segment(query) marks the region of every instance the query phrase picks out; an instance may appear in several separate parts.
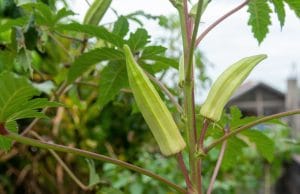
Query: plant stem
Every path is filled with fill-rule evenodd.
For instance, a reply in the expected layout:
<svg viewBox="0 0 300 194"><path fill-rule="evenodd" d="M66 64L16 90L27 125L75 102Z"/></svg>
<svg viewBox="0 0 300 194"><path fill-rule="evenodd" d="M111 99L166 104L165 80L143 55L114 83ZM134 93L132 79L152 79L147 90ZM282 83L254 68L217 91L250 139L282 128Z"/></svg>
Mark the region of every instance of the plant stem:
<svg viewBox="0 0 300 194"><path fill-rule="evenodd" d="M223 142L233 136L234 136L239 133L254 126L265 122L274 119L276 119L292 115L296 114L300 114L300 109L296 109L296 110L289 111L276 114L275 114L258 119L243 126L233 129L227 134L218 139L213 142L208 146L205 148L204 149L205 153L209 152L210 150L219 144Z"/></svg>
<svg viewBox="0 0 300 194"><path fill-rule="evenodd" d="M210 122L209 120L205 118L203 122L203 126L201 132L198 143L198 146L202 152L204 145L204 141L206 133L208 127Z"/></svg>
<svg viewBox="0 0 300 194"><path fill-rule="evenodd" d="M203 0L199 0L197 9L197 13L196 14L194 27L191 40L190 46L188 54L188 59L187 63L188 63L186 70L186 78L185 76L186 81L188 81L192 82L193 80L193 59L195 47L195 44L198 31L201 17L202 13L201 15L203 4Z"/></svg>
<svg viewBox="0 0 300 194"><path fill-rule="evenodd" d="M180 20L181 28L182 41L183 45L184 58L185 64L187 60L188 62L188 58L189 43L189 39L187 31L187 19L185 17L184 5L183 4L181 5L177 5L177 8Z"/></svg>
<svg viewBox="0 0 300 194"><path fill-rule="evenodd" d="M52 143L49 143L36 140L18 135L14 133L10 133L10 134L3 136L5 137L23 144L37 147L41 148L54 150L56 151L69 153L77 155L84 157L93 159L110 163L126 168L144 175L148 176L161 182L164 183L180 193L186 193L186 190L166 179L152 172L142 168L126 162L108 157L103 155L98 154L84 150L78 149Z"/></svg>
<svg viewBox="0 0 300 194"><path fill-rule="evenodd" d="M177 156L177 160L180 168L184 176L188 191L188 193L193 192L194 192L193 190L193 186L190 179L188 172L188 171L185 164L183 159L182 152L180 152L175 156Z"/></svg>
<svg viewBox="0 0 300 194"><path fill-rule="evenodd" d="M227 141L224 141L222 144L222 145L218 158L216 165L214 169L213 175L212 175L208 189L206 194L211 194L211 193L213 189L214 184L217 176L223 159L227 144Z"/></svg>
<svg viewBox="0 0 300 194"><path fill-rule="evenodd" d="M194 88L193 55L194 55L195 43L199 26L201 15L203 0L199 0L197 10L194 27L191 39L189 46L188 51L185 56L185 86L184 90L185 104L185 108L187 119L187 129L189 136L189 154L191 173L191 180L194 187L198 194L202 194L201 167L201 160L195 158L196 147L197 143L197 135L196 120L195 109ZM185 22L189 22L191 18L185 18Z"/></svg>
<svg viewBox="0 0 300 194"><path fill-rule="evenodd" d="M212 24L197 38L195 46L197 47L199 44L209 32L217 26L223 21L230 16L241 9L242 8L249 3L249 0L244 1L243 3L231 10L227 13L221 17Z"/></svg>
<svg viewBox="0 0 300 194"><path fill-rule="evenodd" d="M53 33L54 33L63 38L64 38L75 41L82 43L83 43L83 40L78 38L69 36L61 33L57 31L53 31Z"/></svg>

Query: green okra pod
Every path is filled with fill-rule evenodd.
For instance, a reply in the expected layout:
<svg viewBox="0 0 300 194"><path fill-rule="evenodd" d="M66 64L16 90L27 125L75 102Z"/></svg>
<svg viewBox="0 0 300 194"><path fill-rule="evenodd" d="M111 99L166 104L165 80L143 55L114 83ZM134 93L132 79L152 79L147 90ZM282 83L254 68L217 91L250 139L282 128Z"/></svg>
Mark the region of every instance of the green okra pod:
<svg viewBox="0 0 300 194"><path fill-rule="evenodd" d="M158 144L161 151L164 155L171 155L179 152L184 149L186 145L184 140L181 135L177 126L170 112L166 106L163 102L158 93L143 70L137 63L134 58L129 47L125 44L124 49L129 82L131 88L135 99L138 106L140 110L154 137Z"/></svg>
<svg viewBox="0 0 300 194"><path fill-rule="evenodd" d="M98 25L101 20L108 9L112 1L113 0L94 0L94 1L91 5L86 14L84 18L84 22L83 23L85 24Z"/></svg>
<svg viewBox="0 0 300 194"><path fill-rule="evenodd" d="M217 121L220 120L223 110L227 102L234 92L248 76L253 69L256 65L267 57L266 55L257 55L255 56L247 57L240 60L232 65L222 73L214 83L210 90L206 100L205 101L200 110L200 114L205 117L213 121Z"/></svg>

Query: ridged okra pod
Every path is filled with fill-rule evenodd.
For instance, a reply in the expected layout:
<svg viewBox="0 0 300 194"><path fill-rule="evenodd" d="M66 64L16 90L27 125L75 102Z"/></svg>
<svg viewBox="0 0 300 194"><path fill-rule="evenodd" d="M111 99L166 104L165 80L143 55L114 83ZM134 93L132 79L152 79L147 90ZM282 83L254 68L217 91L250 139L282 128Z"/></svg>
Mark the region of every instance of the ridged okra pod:
<svg viewBox="0 0 300 194"><path fill-rule="evenodd" d="M255 55L257 56L252 56L244 58L237 62L232 65L222 73L214 83L210 90L206 100L205 101L200 110L200 114L205 117L213 121L219 121L221 117L224 108L229 99L235 91L248 76L253 69L256 65L267 57L266 55Z"/></svg>
<svg viewBox="0 0 300 194"><path fill-rule="evenodd" d="M86 14L84 18L84 22L83 23L85 24L98 25L101 20L108 9L112 1L113 0L94 0L94 1L91 5Z"/></svg>
<svg viewBox="0 0 300 194"><path fill-rule="evenodd" d="M124 50L128 75L129 83L133 93L134 97L139 108L156 141L158 144L161 151L164 155L171 155L179 152L184 149L186 145L184 140L181 135L179 130L170 112L166 106L163 102L158 93L143 70L137 63L134 58L129 47L125 44Z"/></svg>

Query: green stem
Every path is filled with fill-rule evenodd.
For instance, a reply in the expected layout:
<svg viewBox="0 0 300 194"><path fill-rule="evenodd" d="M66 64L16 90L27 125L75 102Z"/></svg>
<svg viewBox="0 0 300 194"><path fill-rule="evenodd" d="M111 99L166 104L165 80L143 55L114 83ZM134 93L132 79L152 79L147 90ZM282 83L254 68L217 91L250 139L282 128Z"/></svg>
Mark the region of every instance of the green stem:
<svg viewBox="0 0 300 194"><path fill-rule="evenodd" d="M59 145L57 144L44 142L25 137L18 135L14 133L9 133L11 134L5 135L5 137L23 144L37 147L41 148L54 150L56 151L69 153L77 155L84 157L93 159L110 163L126 168L144 175L148 176L161 182L164 183L174 189L180 193L186 193L186 190L177 185L162 177L152 172L137 166L131 164L126 162L115 159L102 155L87 151L75 148L71 148L66 146Z"/></svg>
<svg viewBox="0 0 300 194"><path fill-rule="evenodd" d="M193 57L195 48L195 44L199 27L201 16L202 14L203 0L199 0L197 10L194 27L192 35L188 58L188 64L186 70L186 81L193 81Z"/></svg>
<svg viewBox="0 0 300 194"><path fill-rule="evenodd" d="M236 135L241 132L254 126L265 122L274 119L276 119L292 115L296 114L300 114L300 109L296 109L296 110L289 111L276 114L264 117L252 122L240 127L231 130L231 132L225 135L211 143L211 144L204 149L205 153L209 152L212 149L219 144L223 142L231 137Z"/></svg>
<svg viewBox="0 0 300 194"><path fill-rule="evenodd" d="M181 27L182 40L183 44L184 57L184 61L188 61L187 55L188 57L189 42L189 38L187 32L186 25L187 27L187 21L185 17L184 9L183 4L182 5L178 5L177 8L179 16Z"/></svg>
<svg viewBox="0 0 300 194"><path fill-rule="evenodd" d="M195 158L196 147L197 143L197 134L196 123L195 110L194 87L193 57L195 48L195 43L198 31L201 15L203 3L203 0L199 0L197 10L193 31L190 44L188 49L187 56L188 60L184 60L187 65L185 65L186 69L185 76L185 88L184 92L185 96L185 100L187 120L187 131L189 131L189 137L190 135L189 142L190 148L189 153L190 157L191 176L191 180L198 194L202 194L202 188L201 165L201 160ZM189 21L188 17L185 21Z"/></svg>

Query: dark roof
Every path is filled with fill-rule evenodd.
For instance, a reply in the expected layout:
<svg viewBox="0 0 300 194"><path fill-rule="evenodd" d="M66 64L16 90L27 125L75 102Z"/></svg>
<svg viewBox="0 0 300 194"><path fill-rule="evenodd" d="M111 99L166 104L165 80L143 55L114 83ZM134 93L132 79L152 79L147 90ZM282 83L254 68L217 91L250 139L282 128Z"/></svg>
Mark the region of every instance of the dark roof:
<svg viewBox="0 0 300 194"><path fill-rule="evenodd" d="M262 82L246 82L237 89L237 90L233 95L230 100L230 101L235 100L244 95L258 88L263 88L265 90L270 91L283 98L285 98L285 94L282 92L274 88L273 87Z"/></svg>

